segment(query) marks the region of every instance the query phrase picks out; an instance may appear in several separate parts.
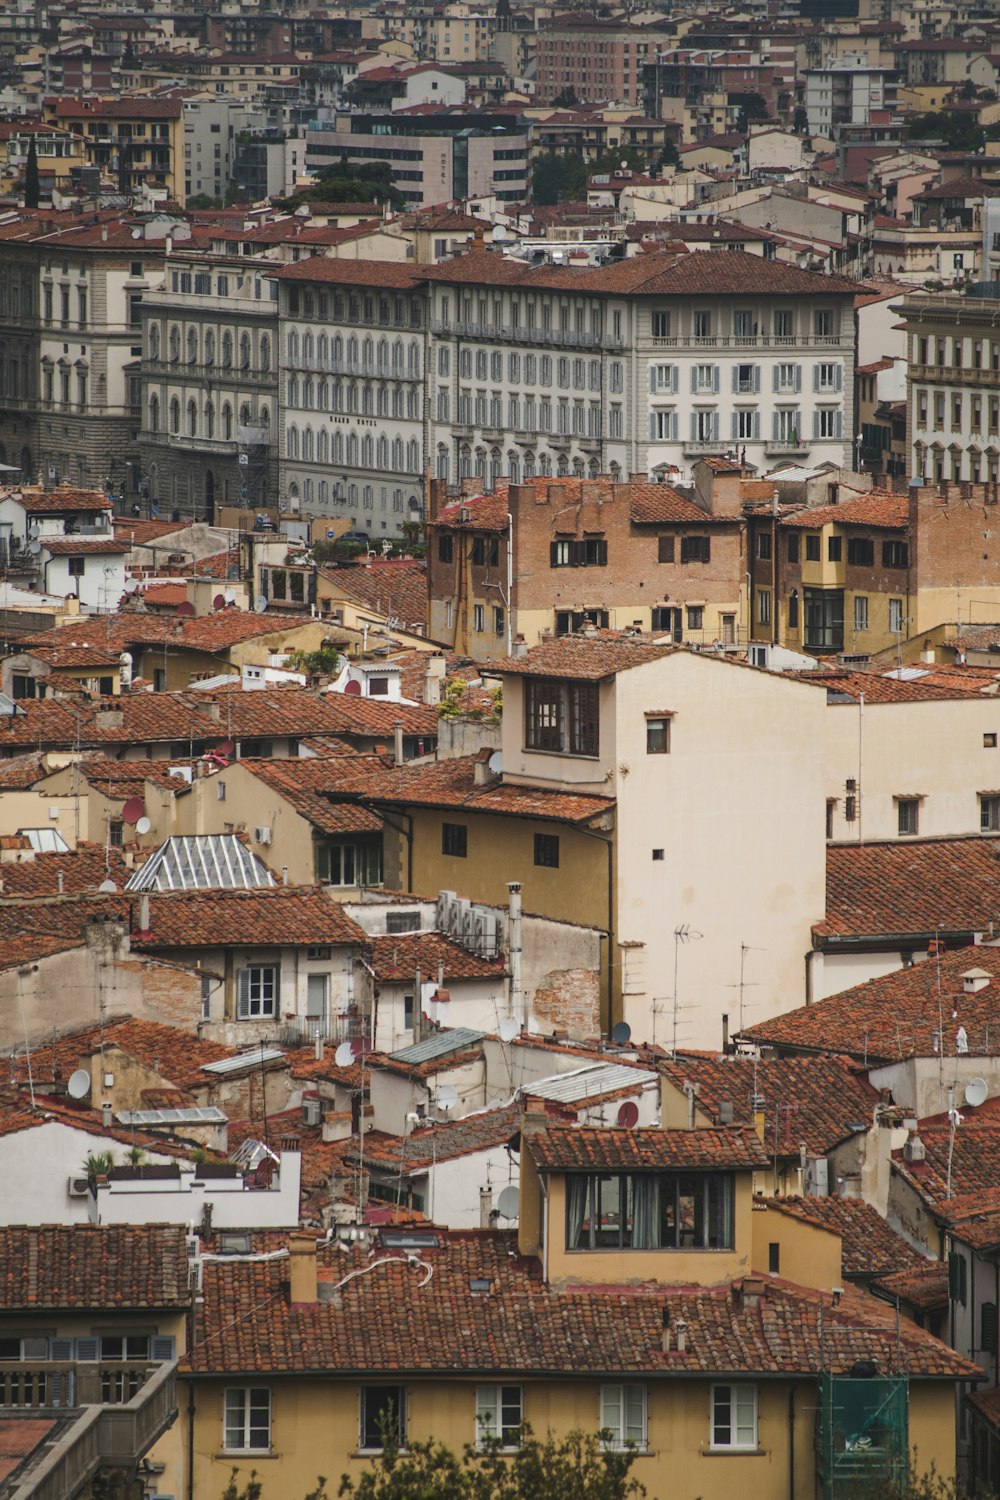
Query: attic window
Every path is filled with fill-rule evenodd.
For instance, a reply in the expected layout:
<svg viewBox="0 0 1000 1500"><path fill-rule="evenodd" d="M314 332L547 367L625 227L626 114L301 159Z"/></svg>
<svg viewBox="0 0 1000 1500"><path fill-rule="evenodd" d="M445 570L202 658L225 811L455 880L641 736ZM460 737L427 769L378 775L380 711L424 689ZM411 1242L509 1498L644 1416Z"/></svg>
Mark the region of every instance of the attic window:
<svg viewBox="0 0 1000 1500"><path fill-rule="evenodd" d="M439 1238L436 1232L428 1230L406 1229L385 1229L381 1232L380 1241L382 1248L404 1250L418 1250L435 1249L439 1247Z"/></svg>
<svg viewBox="0 0 1000 1500"><path fill-rule="evenodd" d="M219 1241L218 1253L225 1255L242 1255L249 1254L251 1250L250 1234L228 1232L220 1234Z"/></svg>
<svg viewBox="0 0 1000 1500"><path fill-rule="evenodd" d="M470 1279L470 1291L475 1294L486 1294L490 1292L491 1283L488 1278L477 1278L475 1277Z"/></svg>

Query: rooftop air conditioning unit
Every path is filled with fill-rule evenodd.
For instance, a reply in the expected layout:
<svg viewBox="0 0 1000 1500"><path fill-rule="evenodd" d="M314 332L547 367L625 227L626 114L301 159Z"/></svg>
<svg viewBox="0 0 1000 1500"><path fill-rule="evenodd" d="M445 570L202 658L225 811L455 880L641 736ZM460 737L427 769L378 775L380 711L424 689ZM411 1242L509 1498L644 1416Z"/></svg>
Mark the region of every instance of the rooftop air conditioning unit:
<svg viewBox="0 0 1000 1500"><path fill-rule="evenodd" d="M269 826L262 826L254 828L254 840L258 845L270 846L272 839L272 834Z"/></svg>
<svg viewBox="0 0 1000 1500"><path fill-rule="evenodd" d="M303 1121L306 1126L318 1126L322 1120L321 1102L317 1099L305 1099L303 1103Z"/></svg>
<svg viewBox="0 0 1000 1500"><path fill-rule="evenodd" d="M68 1180L68 1193L70 1197L87 1197L89 1190L89 1180L85 1177L70 1177Z"/></svg>

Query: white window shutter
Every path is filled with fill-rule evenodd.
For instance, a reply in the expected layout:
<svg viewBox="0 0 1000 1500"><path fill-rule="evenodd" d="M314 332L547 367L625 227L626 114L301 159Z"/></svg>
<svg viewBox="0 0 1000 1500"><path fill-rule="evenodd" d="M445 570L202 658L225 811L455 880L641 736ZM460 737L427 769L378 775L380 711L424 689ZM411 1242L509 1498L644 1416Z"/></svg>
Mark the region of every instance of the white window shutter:
<svg viewBox="0 0 1000 1500"><path fill-rule="evenodd" d="M250 969L243 969L238 972L238 1013L241 1017L246 1014L249 1006L250 986Z"/></svg>
<svg viewBox="0 0 1000 1500"><path fill-rule="evenodd" d="M52 1337L49 1341L48 1359L55 1362L69 1362L73 1360L74 1354L74 1339L66 1337Z"/></svg>
<svg viewBox="0 0 1000 1500"><path fill-rule="evenodd" d="M649 366L649 390L652 395L657 391L657 368L654 364Z"/></svg>
<svg viewBox="0 0 1000 1500"><path fill-rule="evenodd" d="M720 433L720 423L719 414L716 410L711 413L711 441L718 441Z"/></svg>
<svg viewBox="0 0 1000 1500"><path fill-rule="evenodd" d="M801 365L797 364L794 366L795 372L795 391L797 392L801 391L801 378L802 370Z"/></svg>
<svg viewBox="0 0 1000 1500"><path fill-rule="evenodd" d="M657 416L655 412L651 412L649 418L649 437L651 441L655 441L657 434L656 428L657 426Z"/></svg>
<svg viewBox="0 0 1000 1500"><path fill-rule="evenodd" d="M813 411L813 438L817 440L820 436L820 415L818 411Z"/></svg>
<svg viewBox="0 0 1000 1500"><path fill-rule="evenodd" d="M739 386L739 366L734 365L731 372L732 378L732 391L734 394L738 392Z"/></svg>
<svg viewBox="0 0 1000 1500"><path fill-rule="evenodd" d="M843 369L842 365L838 363L835 367L835 388L839 393L842 389L843 379Z"/></svg>
<svg viewBox="0 0 1000 1500"><path fill-rule="evenodd" d="M735 410L731 415L731 439L735 442L738 438L739 417Z"/></svg>
<svg viewBox="0 0 1000 1500"><path fill-rule="evenodd" d="M821 366L817 365L813 365L813 388L814 392L818 392L820 388L820 384Z"/></svg>

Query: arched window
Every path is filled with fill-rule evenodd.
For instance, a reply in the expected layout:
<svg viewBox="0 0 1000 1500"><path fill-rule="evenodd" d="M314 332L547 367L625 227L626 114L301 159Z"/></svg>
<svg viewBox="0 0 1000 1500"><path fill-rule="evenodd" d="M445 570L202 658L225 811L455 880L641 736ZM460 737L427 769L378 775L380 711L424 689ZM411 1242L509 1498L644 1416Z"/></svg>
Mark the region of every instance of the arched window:
<svg viewBox="0 0 1000 1500"><path fill-rule="evenodd" d="M577 477L583 477L585 470L584 462L581 456L576 456L573 461L573 474Z"/></svg>
<svg viewBox="0 0 1000 1500"><path fill-rule="evenodd" d="M343 434L339 429L333 433L331 456L333 465L343 464L344 459L344 443Z"/></svg>
<svg viewBox="0 0 1000 1500"><path fill-rule="evenodd" d="M320 379L317 383L316 406L318 411L326 411L328 408L328 383L325 377Z"/></svg>
<svg viewBox="0 0 1000 1500"><path fill-rule="evenodd" d="M562 477L568 474L569 466L568 460L565 454L559 454L557 461L557 476Z"/></svg>
<svg viewBox="0 0 1000 1500"><path fill-rule="evenodd" d="M287 338L287 356L289 364L297 364L299 359L299 335L295 329L289 331Z"/></svg>
<svg viewBox="0 0 1000 1500"><path fill-rule="evenodd" d="M311 367L314 356L314 339L311 332L306 332L303 337L302 349L303 361L306 367Z"/></svg>
<svg viewBox="0 0 1000 1500"><path fill-rule="evenodd" d="M287 452L289 459L299 459L299 432L296 424L291 424L288 429L287 434Z"/></svg>
<svg viewBox="0 0 1000 1500"><path fill-rule="evenodd" d="M268 405L264 404L259 408L258 418L258 422L261 427L265 429L269 428L270 420L270 413Z"/></svg>
<svg viewBox="0 0 1000 1500"><path fill-rule="evenodd" d="M392 369L394 374L401 374L403 369L403 346L401 340L398 339L394 341L392 349Z"/></svg>
<svg viewBox="0 0 1000 1500"><path fill-rule="evenodd" d="M388 387L384 384L379 384L376 393L376 411L379 416L388 416L389 401Z"/></svg>
<svg viewBox="0 0 1000 1500"><path fill-rule="evenodd" d="M314 401L314 389L312 377L307 375L303 380L303 389L302 404L307 409L312 409Z"/></svg>
<svg viewBox="0 0 1000 1500"><path fill-rule="evenodd" d="M419 368L420 362L420 347L417 341L411 341L409 346L408 361L408 373L411 378L417 378L420 372Z"/></svg>
<svg viewBox="0 0 1000 1500"><path fill-rule="evenodd" d="M328 463L329 459L329 435L326 428L320 428L317 439L317 461L322 464Z"/></svg>
<svg viewBox="0 0 1000 1500"><path fill-rule="evenodd" d="M329 341L326 333L321 333L318 338L317 345L317 362L320 369L327 369L329 358ZM325 296L321 300L325 301Z"/></svg>
<svg viewBox="0 0 1000 1500"><path fill-rule="evenodd" d="M411 440L407 447L407 468L409 472L417 472L420 466L419 455L419 447L416 440Z"/></svg>
<svg viewBox="0 0 1000 1500"><path fill-rule="evenodd" d="M510 483L515 484L520 483L520 461L516 452L510 449L507 455L507 476Z"/></svg>
<svg viewBox="0 0 1000 1500"><path fill-rule="evenodd" d="M408 418L412 420L416 420L418 416L418 389L415 387L409 387L406 393L406 413Z"/></svg>
<svg viewBox="0 0 1000 1500"><path fill-rule="evenodd" d="M190 398L187 404L187 431L189 436L196 436L197 432L197 405L195 399Z"/></svg>
<svg viewBox="0 0 1000 1500"><path fill-rule="evenodd" d="M383 373L387 371L389 363L389 355L388 342L384 337L379 340L377 355L377 363L379 372Z"/></svg>
<svg viewBox="0 0 1000 1500"><path fill-rule="evenodd" d="M233 429L232 408L230 402L225 402L222 409L222 438L228 441L232 439Z"/></svg>
<svg viewBox="0 0 1000 1500"><path fill-rule="evenodd" d="M354 372L358 371L358 339L353 336L348 340L347 361L349 371Z"/></svg>
<svg viewBox="0 0 1000 1500"><path fill-rule="evenodd" d="M475 454L475 473L477 478L485 484L487 468L487 457L484 449L478 447Z"/></svg>
<svg viewBox="0 0 1000 1500"><path fill-rule="evenodd" d="M340 413L343 409L343 388L340 381L336 380L332 382L331 391L331 411Z"/></svg>
<svg viewBox="0 0 1000 1500"><path fill-rule="evenodd" d="M180 404L179 400L176 396L171 399L169 408L170 416L170 431L174 434L178 434L180 430Z"/></svg>
<svg viewBox="0 0 1000 1500"><path fill-rule="evenodd" d="M231 332L227 331L223 333L221 349L222 351L222 363L223 367L228 368L232 367L233 353L233 341Z"/></svg>
<svg viewBox="0 0 1000 1500"><path fill-rule="evenodd" d="M180 329L175 325L170 327L169 338L169 358L172 363L178 362L180 357Z"/></svg>
<svg viewBox="0 0 1000 1500"><path fill-rule="evenodd" d="M358 462L358 442L357 435L352 432L347 436L346 453L346 461L349 466L356 466Z"/></svg>
<svg viewBox="0 0 1000 1500"><path fill-rule="evenodd" d="M292 510L297 510L299 507L299 488L297 483L294 481L290 483L288 491L290 505Z"/></svg>
<svg viewBox="0 0 1000 1500"><path fill-rule="evenodd" d="M159 397L155 394L150 396L149 405L149 430L154 433L159 432L160 422L160 408Z"/></svg>
<svg viewBox="0 0 1000 1500"><path fill-rule="evenodd" d="M489 468L489 483L491 489L495 487L502 473L502 459L500 451L495 448L491 450Z"/></svg>
<svg viewBox="0 0 1000 1500"><path fill-rule="evenodd" d="M362 466L369 470L372 467L374 458L373 445L373 440L371 434L367 434L362 438L361 449L361 460Z"/></svg>
<svg viewBox="0 0 1000 1500"><path fill-rule="evenodd" d="M239 421L240 425L247 427L251 425L251 409L248 403L245 402L241 404L239 411Z"/></svg>
<svg viewBox="0 0 1000 1500"><path fill-rule="evenodd" d="M592 479L597 478L600 471L600 467L597 459L593 458L588 462L588 477Z"/></svg>
<svg viewBox="0 0 1000 1500"><path fill-rule="evenodd" d="M304 461L311 462L314 460L314 435L313 430L310 426L306 426L303 431L302 448L302 456Z"/></svg>
<svg viewBox="0 0 1000 1500"><path fill-rule="evenodd" d="M149 358L154 361L158 361L160 357L160 331L158 325L150 324L149 328L148 337Z"/></svg>
<svg viewBox="0 0 1000 1500"><path fill-rule="evenodd" d="M394 386L392 389L392 416L395 418L402 418L403 414L403 391L401 386Z"/></svg>
<svg viewBox="0 0 1000 1500"><path fill-rule="evenodd" d="M358 409L358 387L356 383L352 381L347 383L346 389L347 399L347 410L351 413L357 413Z"/></svg>
<svg viewBox="0 0 1000 1500"><path fill-rule="evenodd" d="M194 364L197 360L197 333L196 329L190 328L187 334L187 363Z"/></svg>
<svg viewBox="0 0 1000 1500"><path fill-rule="evenodd" d="M439 479L447 481L449 477L449 457L447 448L443 444L438 446L436 472Z"/></svg>
<svg viewBox="0 0 1000 1500"><path fill-rule="evenodd" d="M239 345L239 362L240 368L245 369L249 368L250 364L250 338L249 333L244 332L240 334Z"/></svg>
<svg viewBox="0 0 1000 1500"><path fill-rule="evenodd" d="M332 356L333 368L338 371L342 371L343 367L343 341L341 335L337 334L333 337L332 350Z"/></svg>
<svg viewBox="0 0 1000 1500"><path fill-rule="evenodd" d="M378 437L376 462L379 469L386 469L388 466L388 441L384 434Z"/></svg>
<svg viewBox="0 0 1000 1500"><path fill-rule="evenodd" d="M552 472L551 461L551 457L548 453L544 452L539 455L539 474L543 477L550 477Z"/></svg>
<svg viewBox="0 0 1000 1500"><path fill-rule="evenodd" d="M270 367L270 339L268 335L264 334L260 339L259 349L260 353L260 367L262 371L269 371Z"/></svg>
<svg viewBox="0 0 1000 1500"><path fill-rule="evenodd" d="M215 362L215 333L210 329L205 332L204 349L204 361L207 366L213 366Z"/></svg>
<svg viewBox="0 0 1000 1500"><path fill-rule="evenodd" d="M401 471L403 467L403 460L404 450L402 438L397 437L393 440L392 447L392 466L395 471Z"/></svg>
<svg viewBox="0 0 1000 1500"><path fill-rule="evenodd" d="M459 467L460 477L466 478L471 477L472 467L471 451L467 445L463 445L459 454Z"/></svg>
<svg viewBox="0 0 1000 1500"><path fill-rule="evenodd" d="M286 403L290 406L297 406L299 403L299 380L297 375L293 374L289 374L286 379Z"/></svg>
<svg viewBox="0 0 1000 1500"><path fill-rule="evenodd" d="M373 394L371 385L367 382L362 389L362 414L369 416L373 414Z"/></svg>
<svg viewBox="0 0 1000 1500"><path fill-rule="evenodd" d="M210 439L214 437L215 427L215 410L213 402L209 399L206 403L205 408L205 435Z"/></svg>
<svg viewBox="0 0 1000 1500"><path fill-rule="evenodd" d="M366 374L372 371L374 362L373 353L373 343L371 337L365 337L363 344L363 369Z"/></svg>

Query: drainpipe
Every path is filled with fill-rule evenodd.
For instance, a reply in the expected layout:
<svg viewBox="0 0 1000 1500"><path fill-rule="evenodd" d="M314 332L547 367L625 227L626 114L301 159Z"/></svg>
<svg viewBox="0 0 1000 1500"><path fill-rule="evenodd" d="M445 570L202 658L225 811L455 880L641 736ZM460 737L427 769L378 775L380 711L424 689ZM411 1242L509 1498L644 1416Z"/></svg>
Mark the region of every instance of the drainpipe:
<svg viewBox="0 0 1000 1500"><path fill-rule="evenodd" d="M789 1392L788 1409L788 1458L789 1500L796 1500L795 1481L795 1451L794 1447L795 1429L795 1389L793 1384Z"/></svg>
<svg viewBox="0 0 1000 1500"><path fill-rule="evenodd" d="M413 1004L413 1044L418 1043L422 1038L422 1011L421 988L421 972L418 964L415 971L415 988Z"/></svg>
<svg viewBox="0 0 1000 1500"><path fill-rule="evenodd" d="M512 597L513 575L513 517L510 510L507 514L508 531L507 536L507 621L506 644L508 657L513 654L513 601Z"/></svg>
<svg viewBox="0 0 1000 1500"><path fill-rule="evenodd" d="M516 1017L525 1032L529 1026L529 1017L522 984L521 889L521 882L508 882L508 893L510 989L510 1012Z"/></svg>
<svg viewBox="0 0 1000 1500"><path fill-rule="evenodd" d="M194 1442L195 1433L194 1426L196 1409L194 1399L194 1386L193 1381L188 1381L188 1402L187 1411L188 1421L187 1444L187 1500L194 1500L194 1481L193 1472L195 1441Z"/></svg>
<svg viewBox="0 0 1000 1500"><path fill-rule="evenodd" d="M604 1030L609 1034L612 1026L613 998L614 907L613 841L610 836L606 837L596 831L580 827L577 831L582 834L605 844L607 851L607 954L606 1009Z"/></svg>

